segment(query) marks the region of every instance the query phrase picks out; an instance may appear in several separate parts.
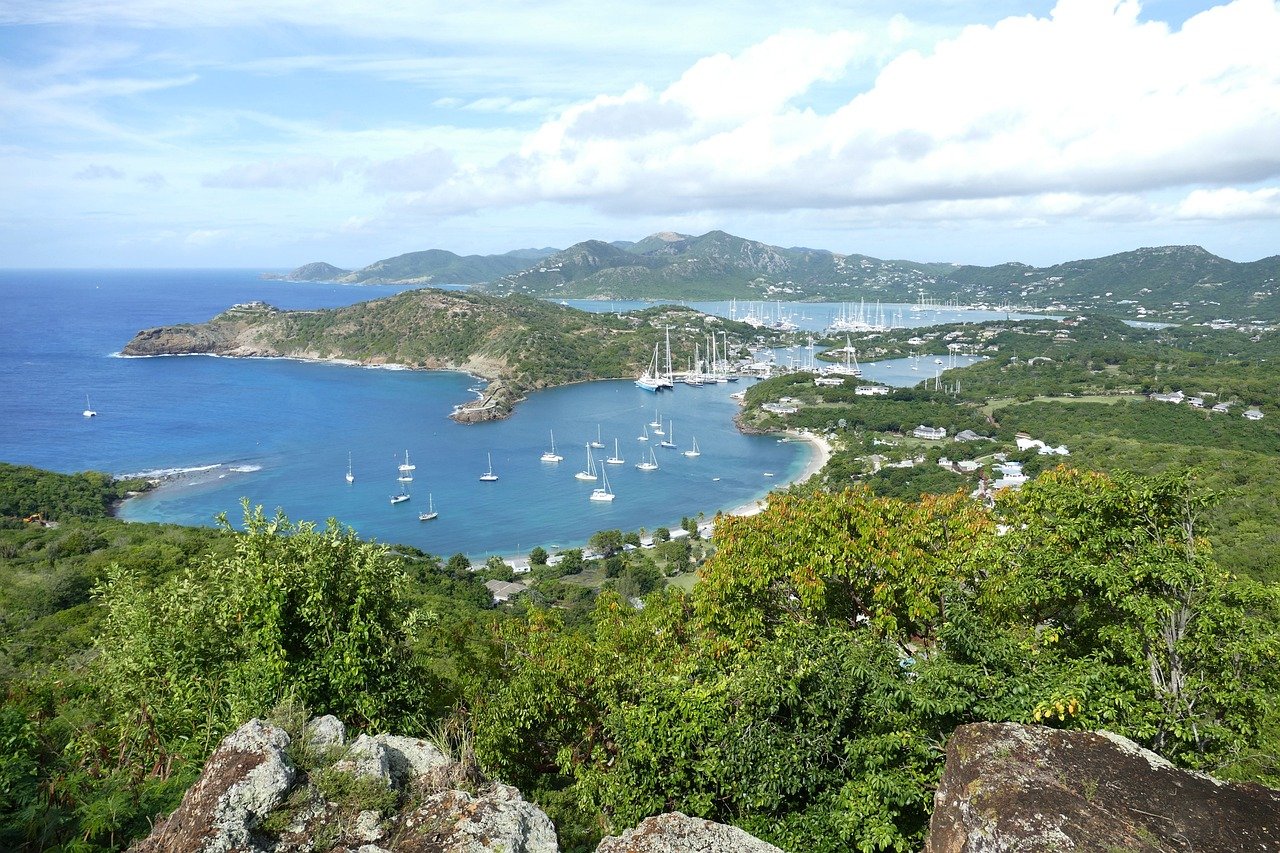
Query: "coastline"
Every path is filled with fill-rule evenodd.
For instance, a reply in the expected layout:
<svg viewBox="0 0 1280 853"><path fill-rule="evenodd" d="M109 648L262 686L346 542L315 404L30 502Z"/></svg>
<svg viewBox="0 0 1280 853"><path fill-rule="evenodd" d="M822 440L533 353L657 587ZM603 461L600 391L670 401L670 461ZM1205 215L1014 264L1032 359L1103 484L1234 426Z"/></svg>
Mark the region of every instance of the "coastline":
<svg viewBox="0 0 1280 853"><path fill-rule="evenodd" d="M787 430L782 433L787 439L807 443L812 449L812 453L800 473L793 478L777 484L759 498L733 508L718 510L699 525L700 535L707 537L713 534L715 515L744 516L758 515L766 506L769 493L775 490L806 482L821 471L830 459L833 451L831 444L826 438L815 433ZM529 569L529 559L527 553L496 555L515 570L522 571ZM469 555L476 560L483 561L494 554Z"/></svg>
<svg viewBox="0 0 1280 853"><path fill-rule="evenodd" d="M803 470L794 478L779 484L769 491L806 482L821 471L830 459L833 451L831 444L825 437L812 432L787 429L784 433L789 439L804 442L810 445L813 451ZM744 516L756 515L763 511L768 497L767 493L763 497L752 502L727 510L722 511L724 515Z"/></svg>

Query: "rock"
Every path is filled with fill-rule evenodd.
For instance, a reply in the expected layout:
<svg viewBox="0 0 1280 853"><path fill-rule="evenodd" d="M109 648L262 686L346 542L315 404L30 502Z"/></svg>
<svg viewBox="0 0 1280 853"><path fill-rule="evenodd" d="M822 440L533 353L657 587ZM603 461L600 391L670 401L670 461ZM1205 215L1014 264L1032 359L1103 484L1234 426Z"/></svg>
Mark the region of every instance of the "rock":
<svg viewBox="0 0 1280 853"><path fill-rule="evenodd" d="M285 760L284 749L289 745L289 736L282 730L254 718L223 740L207 762L200 778L187 792L176 811L156 826L151 835L131 848L138 853L224 853L257 850L251 833L264 816L283 801L294 778L294 771Z"/></svg>
<svg viewBox="0 0 1280 853"><path fill-rule="evenodd" d="M316 750L324 750L332 747L345 745L346 741L345 726L334 715L326 715L314 718L307 723L306 729L308 746Z"/></svg>
<svg viewBox="0 0 1280 853"><path fill-rule="evenodd" d="M783 853L778 848L747 833L739 828L685 815L679 811L647 818L636 827L620 835L603 838L595 853Z"/></svg>
<svg viewBox="0 0 1280 853"><path fill-rule="evenodd" d="M1179 770L1160 757L1114 734L1073 732L1013 724L982 723L959 727L948 742L945 770L936 794L926 853L1035 853L1053 851L1126 851L1130 853L1247 853L1280 850L1280 792L1257 785L1225 783L1202 774Z"/></svg>
<svg viewBox="0 0 1280 853"><path fill-rule="evenodd" d="M398 839L392 849L398 853L484 853L500 851L504 853L558 853L558 842L553 823L539 808L523 800L517 788L496 783L479 797L456 789L429 796L422 806L402 818L400 826L389 834Z"/></svg>
<svg viewBox="0 0 1280 853"><path fill-rule="evenodd" d="M397 788L404 789L415 780L434 775L454 763L431 743L425 740L386 734L381 734L374 739L382 745L387 755L392 779Z"/></svg>
<svg viewBox="0 0 1280 853"><path fill-rule="evenodd" d="M392 783L391 759L386 746L378 740L363 733L352 745L345 757L333 765L334 769L363 777L378 779L389 787Z"/></svg>

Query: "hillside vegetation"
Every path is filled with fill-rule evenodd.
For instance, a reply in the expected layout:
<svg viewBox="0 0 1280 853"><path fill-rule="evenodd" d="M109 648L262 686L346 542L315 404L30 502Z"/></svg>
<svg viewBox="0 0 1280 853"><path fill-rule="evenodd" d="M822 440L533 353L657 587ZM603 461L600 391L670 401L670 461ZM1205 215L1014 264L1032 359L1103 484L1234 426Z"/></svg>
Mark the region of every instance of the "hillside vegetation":
<svg viewBox="0 0 1280 853"><path fill-rule="evenodd" d="M1197 246L1147 247L1100 258L1075 260L1042 268L1016 263L985 266L893 260L800 247L783 248L717 231L695 236L661 231L636 242L587 240L561 250L523 250L500 255L463 257L437 249L397 256L349 273L332 267L326 275L315 271L328 265L309 264L286 277L369 283L407 282L481 284L491 292L562 298L657 299L661 300L712 299L921 302L957 301L966 304L1007 305L1181 320L1280 319L1280 255L1242 264L1218 257Z"/></svg>
<svg viewBox="0 0 1280 853"><path fill-rule="evenodd" d="M343 359L365 364L398 364L416 368L460 370L492 380L480 401L466 405L454 414L460 421L504 418L529 391L584 380L638 376L649 363L655 346L671 328L673 350L686 353L712 329L728 331L732 339L758 335L749 327L680 307L666 307L620 315L584 312L520 295L502 298L476 293L421 289L347 307L313 311L280 311L262 304L235 307L207 323L164 327L142 331L122 349L126 355L205 353L238 356L286 356L310 359Z"/></svg>
<svg viewBox="0 0 1280 853"><path fill-rule="evenodd" d="M1120 732L1183 764L1227 776L1275 782L1279 778L1274 743L1280 612L1275 589L1220 571L1197 534L1212 497L1182 471L1141 479L1058 470L987 507L959 493L906 502L858 491L773 496L761 516L720 519L713 554L691 594L672 588L649 593L641 610L607 588L590 607L544 607L528 599L507 612L494 611L466 562L363 542L333 523L323 528L246 508L243 530L197 531L103 521L76 557L47 551L54 531L10 521L0 528L0 572L48 590L60 574L92 563L95 585L70 600L46 600L40 617L5 598L5 627L57 617L65 632L24 635L23 665L4 671L0 726L7 752L0 766L0 843L7 849L119 849L148 830L150 817L172 808L218 740L252 715L335 713L352 725L469 744L485 773L517 785L553 817L565 850L589 850L602 835L668 809L735 824L790 851L919 850L950 731L966 721L1003 720ZM22 651L7 631L5 653Z"/></svg>

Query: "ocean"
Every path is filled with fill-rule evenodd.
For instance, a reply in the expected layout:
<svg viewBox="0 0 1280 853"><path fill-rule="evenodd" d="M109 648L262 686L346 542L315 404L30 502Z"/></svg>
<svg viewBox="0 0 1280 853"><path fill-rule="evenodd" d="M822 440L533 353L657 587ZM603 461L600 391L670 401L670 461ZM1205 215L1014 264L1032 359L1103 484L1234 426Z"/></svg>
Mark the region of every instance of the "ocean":
<svg viewBox="0 0 1280 853"><path fill-rule="evenodd" d="M409 288L267 281L255 270L6 270L0 278L0 460L66 472L98 470L118 475L165 477L165 486L124 503L118 515L133 521L207 525L223 512L234 524L241 516L241 500L319 524L332 517L370 539L411 545L441 555L523 554L538 544L550 550L580 546L598 529L648 530L752 503L801 473L812 451L803 443L740 434L731 422L738 405L728 395L750 381L649 393L624 380L586 383L536 393L504 421L462 427L447 418L454 405L471 398L480 381L464 374L368 368L277 359L235 359L208 357L119 358L118 352L138 330L158 325L205 321L234 303L261 300L286 309L335 307L384 296ZM940 367L923 358L862 364L866 377L902 387L932 377ZM1004 313L886 305L884 315L912 325L1003 317ZM587 443L598 436L607 447L592 450L597 464L617 450L626 464L603 466L616 499L608 503L588 500L595 483L573 477L587 466ZM771 302L807 328L825 326L837 306ZM390 505L406 450L416 468L408 502ZM656 418L673 434L676 450L637 440ZM647 303L574 302L586 310L621 310ZM778 352L780 363L801 363L808 354L798 347ZM652 448L660 468L646 473L633 467ZM735 306L722 302L691 305L726 317ZM562 463L539 462L553 435ZM440 515L431 522L417 520L430 503ZM491 457L497 482L481 482ZM683 456L696 437L701 456ZM99 413L91 419L80 414L88 406ZM349 457L355 482L345 482Z"/></svg>
<svg viewBox="0 0 1280 853"><path fill-rule="evenodd" d="M625 381L587 383L536 393L504 421L463 427L447 419L454 404L471 398L477 380L464 374L377 369L276 359L234 359L207 357L121 358L117 353L139 328L206 320L238 301L262 300L285 309L332 307L387 295L403 289L262 280L251 270L8 270L0 275L0 460L66 472L100 470L115 474L172 475L162 488L125 503L119 514L127 520L211 524L220 512L237 522L242 500L319 524L332 517L371 540L412 545L437 554L520 554L538 544L551 550L581 545L598 529L651 529L753 502L803 469L810 452L806 444L739 434L731 421L738 405L727 396L745 382L651 394ZM594 452L598 461L612 454L615 437L626 464L604 466L616 499L609 504L588 500L594 485L574 478L586 465L586 444L598 435L608 447ZM399 490L397 466L407 452L416 467L410 501L392 506L388 497ZM672 429L677 451L636 440L655 416ZM660 469L646 473L633 467L652 446ZM541 463L553 432L563 463ZM429 498L440 516L432 522L417 521ZM498 482L480 482L491 454ZM702 453L695 459L682 455L696 437ZM349 453L355 482L344 482ZM99 413L94 419L81 416L87 405Z"/></svg>

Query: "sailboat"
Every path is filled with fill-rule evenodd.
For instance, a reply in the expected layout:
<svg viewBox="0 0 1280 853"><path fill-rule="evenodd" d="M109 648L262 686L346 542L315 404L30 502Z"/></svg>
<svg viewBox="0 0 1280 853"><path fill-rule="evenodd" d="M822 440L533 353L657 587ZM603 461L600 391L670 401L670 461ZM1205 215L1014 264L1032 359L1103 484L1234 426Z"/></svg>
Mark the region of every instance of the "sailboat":
<svg viewBox="0 0 1280 853"><path fill-rule="evenodd" d="M586 469L575 474L575 478L587 481L594 481L598 479L590 444L586 445L587 465Z"/></svg>
<svg viewBox="0 0 1280 853"><path fill-rule="evenodd" d="M660 442L659 446L674 449L676 446L673 440L673 421L669 421L667 437L664 440Z"/></svg>
<svg viewBox="0 0 1280 853"><path fill-rule="evenodd" d="M650 364L641 376L636 380L635 384L644 390L656 392L662 387L662 380L659 372L658 363L658 344L655 342L654 352Z"/></svg>
<svg viewBox="0 0 1280 853"><path fill-rule="evenodd" d="M438 516L438 512L434 510L432 495L429 492L429 504L428 511L419 514L419 521L426 521L435 520Z"/></svg>
<svg viewBox="0 0 1280 853"><path fill-rule="evenodd" d="M616 465L625 464L625 460L620 457L617 438L615 438L615 451L613 455L605 460L606 463Z"/></svg>
<svg viewBox="0 0 1280 853"><path fill-rule="evenodd" d="M637 440L646 442L649 440L648 431L647 425L644 425L643 428L642 435L637 437Z"/></svg>
<svg viewBox="0 0 1280 853"><path fill-rule="evenodd" d="M650 447L650 454L648 460L643 460L635 465L636 468L643 471L650 471L657 470L658 466L654 452L652 447Z"/></svg>
<svg viewBox="0 0 1280 853"><path fill-rule="evenodd" d="M661 434L661 423L657 408L655 408L655 419L648 424L655 429L655 434Z"/></svg>
<svg viewBox="0 0 1280 853"><path fill-rule="evenodd" d="M693 440L692 448L683 452L683 455L690 458L695 458L700 456L700 452L697 441L695 436Z"/></svg>
<svg viewBox="0 0 1280 853"><path fill-rule="evenodd" d="M416 469L416 465L410 463L408 449L405 452L405 461L398 466L399 473L398 480L403 483L413 481L413 476L412 472Z"/></svg>
<svg viewBox="0 0 1280 853"><path fill-rule="evenodd" d="M410 496L407 490L405 483L412 480L412 476L405 470L402 464L400 473L396 480L400 483L400 492L390 496L390 503L394 505L400 503L410 500ZM407 459L407 452L406 455L406 464L408 464Z"/></svg>
<svg viewBox="0 0 1280 853"><path fill-rule="evenodd" d="M487 482L497 481L500 478L493 472L492 465L491 452L487 453L489 466L487 472L479 477L480 481Z"/></svg>
<svg viewBox="0 0 1280 853"><path fill-rule="evenodd" d="M542 462L557 463L563 460L562 456L557 454L555 450L554 435L553 429L550 434L551 436L551 446L550 450L543 453L540 458Z"/></svg>
<svg viewBox="0 0 1280 853"><path fill-rule="evenodd" d="M597 449L602 449L606 446L603 443L601 436L601 429L599 423L597 426L597 439L590 442L590 447Z"/></svg>
<svg viewBox="0 0 1280 853"><path fill-rule="evenodd" d="M347 483L351 485L354 481L354 477L352 469L351 453L349 451L348 458L348 468L345 477Z"/></svg>
<svg viewBox="0 0 1280 853"><path fill-rule="evenodd" d="M93 410L90 404L88 394L86 394L86 409L82 413L83 416L87 418L95 417L98 413L94 410Z"/></svg>
<svg viewBox="0 0 1280 853"><path fill-rule="evenodd" d="M603 469L601 469L601 474L603 478L602 486L593 490L590 496L590 500L595 501L613 501L615 497L610 488L607 478Z"/></svg>

